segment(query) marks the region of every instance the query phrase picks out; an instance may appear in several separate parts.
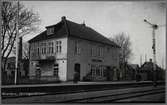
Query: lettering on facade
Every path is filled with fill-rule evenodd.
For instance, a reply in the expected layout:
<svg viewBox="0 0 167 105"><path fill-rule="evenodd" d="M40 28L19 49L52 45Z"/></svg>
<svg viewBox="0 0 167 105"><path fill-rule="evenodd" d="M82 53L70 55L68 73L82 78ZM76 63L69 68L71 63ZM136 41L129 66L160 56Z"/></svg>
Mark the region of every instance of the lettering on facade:
<svg viewBox="0 0 167 105"><path fill-rule="evenodd" d="M98 59L93 59L90 61L95 62L104 62L102 60Z"/></svg>

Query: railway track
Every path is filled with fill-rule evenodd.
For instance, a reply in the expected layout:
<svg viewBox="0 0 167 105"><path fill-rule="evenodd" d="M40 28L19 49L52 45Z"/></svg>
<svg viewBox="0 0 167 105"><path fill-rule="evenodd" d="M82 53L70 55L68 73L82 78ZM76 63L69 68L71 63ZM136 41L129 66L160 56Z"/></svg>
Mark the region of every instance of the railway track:
<svg viewBox="0 0 167 105"><path fill-rule="evenodd" d="M142 83L133 83L117 84L99 84L93 85L95 84L87 85L77 85L61 86L41 86L43 85L37 86L25 86L7 87L1 88L1 93L2 99L11 98L27 97L34 96L52 95L59 94L67 94L83 92L98 91L105 90L118 89L132 87L149 86L153 84L150 82ZM160 85L164 84L160 82L159 85Z"/></svg>
<svg viewBox="0 0 167 105"><path fill-rule="evenodd" d="M112 89L93 91L86 91L70 93L55 94L51 94L39 96L24 97L10 98L2 99L2 103L16 103L14 104L25 103L29 104L32 103L117 103L121 102L122 103L127 102L122 100L126 100L140 97L145 96L149 96L159 94L164 94L165 96L165 86L163 85L160 86L160 85L156 87L150 86L132 87L126 88ZM164 98L164 101L160 101L163 102L166 100ZM142 102L144 101L139 101ZM154 101L153 99L152 101Z"/></svg>
<svg viewBox="0 0 167 105"><path fill-rule="evenodd" d="M1 95L2 99L13 98L27 97L40 96L51 95L68 94L88 92L94 92L99 91L120 89L134 87L132 88L140 87L144 87L152 85L152 83L150 82L145 82L143 83L133 83L117 84L100 84L92 85L94 84L88 85L77 85L61 86L41 86L43 85L37 86L32 86L22 87L24 86L9 87L1 88ZM163 82L159 82L159 85L163 85Z"/></svg>
<svg viewBox="0 0 167 105"><path fill-rule="evenodd" d="M62 103L119 103L120 100L128 99L138 97L149 95L163 93L165 93L165 88L160 88L156 89L153 89L149 90L151 89L132 91L128 92L124 92L116 94L106 95L94 97L92 97L81 99L75 99L66 101L62 101ZM123 102L125 101L121 101L121 103Z"/></svg>

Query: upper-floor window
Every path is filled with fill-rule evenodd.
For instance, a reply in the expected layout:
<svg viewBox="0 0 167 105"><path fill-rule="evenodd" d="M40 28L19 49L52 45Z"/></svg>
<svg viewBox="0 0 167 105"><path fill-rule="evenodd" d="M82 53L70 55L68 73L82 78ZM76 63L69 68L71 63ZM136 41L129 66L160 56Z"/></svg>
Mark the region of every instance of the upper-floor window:
<svg viewBox="0 0 167 105"><path fill-rule="evenodd" d="M105 54L103 54L104 52L103 48L98 46L92 46L91 49L91 56L96 57L101 57Z"/></svg>
<svg viewBox="0 0 167 105"><path fill-rule="evenodd" d="M55 45L56 43L55 47L56 45L55 51L56 49L56 53L61 53L62 49L62 42L60 41L56 41Z"/></svg>
<svg viewBox="0 0 167 105"><path fill-rule="evenodd" d="M38 46L37 50L37 54L40 55L40 48Z"/></svg>
<svg viewBox="0 0 167 105"><path fill-rule="evenodd" d="M54 44L55 43L51 42L51 53L54 53Z"/></svg>
<svg viewBox="0 0 167 105"><path fill-rule="evenodd" d="M74 52L76 54L80 54L81 53L81 49L79 45L79 42L77 41L75 41L75 45Z"/></svg>
<svg viewBox="0 0 167 105"><path fill-rule="evenodd" d="M92 46L91 49L91 56L95 56L93 57L97 56L98 52L98 48L94 46Z"/></svg>
<svg viewBox="0 0 167 105"><path fill-rule="evenodd" d="M91 47L91 56L94 56L94 47Z"/></svg>
<svg viewBox="0 0 167 105"><path fill-rule="evenodd" d="M49 54L53 54L53 42L49 42L48 45L48 52Z"/></svg>
<svg viewBox="0 0 167 105"><path fill-rule="evenodd" d="M37 45L38 44L34 43L34 54L37 54Z"/></svg>
<svg viewBox="0 0 167 105"><path fill-rule="evenodd" d="M40 55L40 45L41 44L37 43L37 54Z"/></svg>
<svg viewBox="0 0 167 105"><path fill-rule="evenodd" d="M42 54L46 54L46 43L44 42L42 43L41 44L41 52Z"/></svg>
<svg viewBox="0 0 167 105"><path fill-rule="evenodd" d="M41 42L41 54L45 54L44 51L45 46L44 43L45 45L44 41L42 44Z"/></svg>
<svg viewBox="0 0 167 105"><path fill-rule="evenodd" d="M47 31L47 35L50 35L54 33L54 27L50 27L52 28L48 28Z"/></svg>
<svg viewBox="0 0 167 105"><path fill-rule="evenodd" d="M104 55L104 51L102 47L99 48L99 53L101 54L98 54L102 57Z"/></svg>
<svg viewBox="0 0 167 105"><path fill-rule="evenodd" d="M46 43L44 43L44 54L46 54L46 47L47 47Z"/></svg>

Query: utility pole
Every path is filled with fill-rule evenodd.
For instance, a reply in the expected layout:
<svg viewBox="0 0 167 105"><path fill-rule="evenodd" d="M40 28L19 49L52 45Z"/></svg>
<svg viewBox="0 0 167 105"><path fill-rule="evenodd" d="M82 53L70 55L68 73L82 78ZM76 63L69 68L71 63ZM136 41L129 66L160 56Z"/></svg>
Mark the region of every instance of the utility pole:
<svg viewBox="0 0 167 105"><path fill-rule="evenodd" d="M153 40L152 38L153 42L153 47L152 45L153 53L153 68L154 80L154 84L156 87L156 43L155 34L155 30L159 29L158 28L158 25L157 24L153 24L149 22L145 19L144 18L144 22L148 23L150 26L151 24L152 30L153 28L152 32L152 36Z"/></svg>
<svg viewBox="0 0 167 105"><path fill-rule="evenodd" d="M2 58L1 51L1 47L0 50L0 63L1 61L0 68L0 72L1 72L0 76L1 80L0 83L2 86L2 79L3 81L2 75L3 71L2 73L2 67L1 69L2 63ZM0 23L0 42L2 39L1 40L2 34L2 28L1 25L2 27L2 23L1 21ZM0 7L2 7L2 1L0 1ZM2 21L2 15L0 15L0 20ZM2 14L1 8L0 10L0 14Z"/></svg>
<svg viewBox="0 0 167 105"><path fill-rule="evenodd" d="M19 0L17 0L17 8L18 6L17 11L17 24L16 29L17 33L16 38L16 56L15 69L15 74L14 83L17 84L17 80L18 68L18 49L19 45L18 47L19 34Z"/></svg>

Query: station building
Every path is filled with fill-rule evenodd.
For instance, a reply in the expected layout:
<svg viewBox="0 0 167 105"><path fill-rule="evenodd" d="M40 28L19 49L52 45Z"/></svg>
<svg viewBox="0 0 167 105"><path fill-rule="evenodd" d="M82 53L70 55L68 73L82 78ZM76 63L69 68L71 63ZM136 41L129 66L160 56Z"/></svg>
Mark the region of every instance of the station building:
<svg viewBox="0 0 167 105"><path fill-rule="evenodd" d="M63 16L60 22L54 25L48 26L47 25L46 30L30 40L29 39L30 51L30 66L29 77L33 79L33 78L37 78L51 80L56 80L58 79L62 81L69 81L74 79L74 74L75 72L79 73L79 77L81 81L82 80L87 77L90 77L92 81L99 80L106 80L106 71L107 67L110 68L115 67L119 68L119 53L120 47L116 44L108 39L85 24L80 24L67 20L65 16Z"/></svg>

